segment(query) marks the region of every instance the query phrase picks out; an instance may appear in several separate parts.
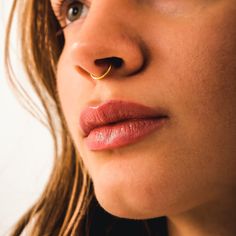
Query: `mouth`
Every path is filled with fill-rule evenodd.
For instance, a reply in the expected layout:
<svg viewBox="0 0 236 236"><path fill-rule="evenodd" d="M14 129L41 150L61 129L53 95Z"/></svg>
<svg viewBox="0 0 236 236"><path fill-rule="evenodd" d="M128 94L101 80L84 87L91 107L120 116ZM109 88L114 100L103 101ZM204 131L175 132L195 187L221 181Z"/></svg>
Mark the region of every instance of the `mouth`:
<svg viewBox="0 0 236 236"><path fill-rule="evenodd" d="M112 100L101 105L95 107L91 107L85 108L82 112L80 116L80 126L83 132L84 137L87 145L90 150L103 150L116 148L130 144L138 141L163 126L168 117L167 112L160 108L155 109L139 104L131 102L119 101Z"/></svg>

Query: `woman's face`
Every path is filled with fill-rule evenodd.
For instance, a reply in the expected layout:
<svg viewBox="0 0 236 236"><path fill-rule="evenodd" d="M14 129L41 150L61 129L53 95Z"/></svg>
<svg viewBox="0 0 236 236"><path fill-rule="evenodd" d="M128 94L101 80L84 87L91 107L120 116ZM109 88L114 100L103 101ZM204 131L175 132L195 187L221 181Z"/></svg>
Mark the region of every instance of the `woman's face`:
<svg viewBox="0 0 236 236"><path fill-rule="evenodd" d="M57 82L59 95L62 107L72 138L93 181L96 196L102 207L113 215L129 218L147 218L177 214L220 197L235 188L236 170L236 0L87 0L84 6L77 1L69 1L61 8L61 25L69 24L64 30L65 44L58 65ZM86 108L92 107L95 112L103 104L109 104L118 101L136 103L150 107L153 111L163 110L168 117L162 125L133 142L121 143L112 146L107 144L112 137L104 136L103 129L92 130L89 137L85 137L81 124L81 116ZM112 70L107 77L101 80L93 80L89 74L101 75L106 69L108 64L113 62L112 56L121 60L122 64L118 67L113 66ZM52 5L58 16L58 0L51 0ZM100 149L93 147L99 146L99 138L107 139ZM106 108L103 114L105 118L112 116ZM137 133L143 131L137 126ZM110 136L117 135L111 131Z"/></svg>

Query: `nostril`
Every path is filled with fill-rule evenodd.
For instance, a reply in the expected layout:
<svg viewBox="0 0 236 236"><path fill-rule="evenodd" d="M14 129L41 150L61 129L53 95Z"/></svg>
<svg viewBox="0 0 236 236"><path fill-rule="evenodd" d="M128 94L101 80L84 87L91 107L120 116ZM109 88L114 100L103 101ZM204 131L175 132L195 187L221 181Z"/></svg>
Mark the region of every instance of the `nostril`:
<svg viewBox="0 0 236 236"><path fill-rule="evenodd" d="M111 65L116 68L118 69L118 68L122 67L123 63L123 60L121 58L115 57L108 57L110 58L97 59L95 60L95 64L98 66Z"/></svg>
<svg viewBox="0 0 236 236"><path fill-rule="evenodd" d="M122 67L123 61L121 58L116 57L112 57L111 60L113 66L118 69L118 68Z"/></svg>

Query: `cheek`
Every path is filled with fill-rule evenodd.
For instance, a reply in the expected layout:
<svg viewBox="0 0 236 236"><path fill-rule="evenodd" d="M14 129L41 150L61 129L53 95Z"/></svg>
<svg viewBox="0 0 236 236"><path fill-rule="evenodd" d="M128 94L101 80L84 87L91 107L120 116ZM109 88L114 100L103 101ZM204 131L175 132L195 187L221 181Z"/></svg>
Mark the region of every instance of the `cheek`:
<svg viewBox="0 0 236 236"><path fill-rule="evenodd" d="M182 45L169 53L177 59L175 61L170 55L168 64L170 73L169 79L167 78L165 86L169 88L169 91L175 101L175 107L172 107L178 115L177 120L179 137L183 137L181 141L185 140L186 147L192 147L189 152L193 154L195 149L196 156L192 155L192 163L202 169L196 174L203 180L206 176L213 183L220 188L228 185L234 185L235 180L236 152L236 29L235 24L236 20L235 13L225 13L222 9L222 15L215 16L210 19L206 18L182 30L183 34L181 34L169 45ZM194 165L192 165L192 169L194 174ZM227 20L225 16L228 16Z"/></svg>
<svg viewBox="0 0 236 236"><path fill-rule="evenodd" d="M179 114L192 114L192 119L210 115L212 119L221 118L223 113L226 112L229 114L235 113L236 87L236 29L235 25L236 19L235 10L232 12L222 9L220 15L216 10L217 14L206 14L190 20L191 23L187 22L175 27L170 33L166 32L166 37L161 38L160 42L160 46L163 51L163 62L160 62L160 68L162 69L164 78L163 87L168 88L169 98L179 103L174 109Z"/></svg>

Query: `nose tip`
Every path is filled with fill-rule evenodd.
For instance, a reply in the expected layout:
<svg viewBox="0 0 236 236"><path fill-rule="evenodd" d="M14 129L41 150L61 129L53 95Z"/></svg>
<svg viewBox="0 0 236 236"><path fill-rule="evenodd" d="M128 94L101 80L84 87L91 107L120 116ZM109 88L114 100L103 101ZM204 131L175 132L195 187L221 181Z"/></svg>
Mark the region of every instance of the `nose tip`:
<svg viewBox="0 0 236 236"><path fill-rule="evenodd" d="M137 73L142 68L145 63L144 53L141 46L139 41L132 38L131 39L131 35L127 34L124 36L124 31L117 29L109 30L109 32L105 32L108 29L103 29L104 32L97 33L95 25L87 29L85 25L80 32L76 40L71 47L71 57L73 62L76 67L88 74L98 75L102 75L107 69L112 64L112 75L119 75L119 77L126 76ZM107 37L103 35L109 35Z"/></svg>

